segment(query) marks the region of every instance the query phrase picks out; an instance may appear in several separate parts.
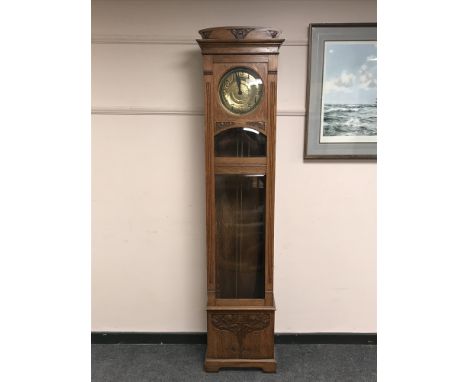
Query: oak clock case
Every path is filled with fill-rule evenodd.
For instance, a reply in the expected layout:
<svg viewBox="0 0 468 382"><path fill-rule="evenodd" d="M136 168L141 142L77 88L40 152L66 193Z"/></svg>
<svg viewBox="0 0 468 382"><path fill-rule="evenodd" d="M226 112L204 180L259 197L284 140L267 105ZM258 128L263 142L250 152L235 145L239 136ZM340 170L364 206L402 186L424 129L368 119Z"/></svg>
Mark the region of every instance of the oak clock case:
<svg viewBox="0 0 468 382"><path fill-rule="evenodd" d="M219 27L200 30L202 38L197 40L203 56L205 107L206 220L207 244L207 350L205 360L205 371L215 372L224 367L255 367L267 372L276 372L274 349L274 324L275 306L273 292L273 240L276 114L277 62L279 49L284 40L277 38L280 32L272 28L252 27Z"/></svg>

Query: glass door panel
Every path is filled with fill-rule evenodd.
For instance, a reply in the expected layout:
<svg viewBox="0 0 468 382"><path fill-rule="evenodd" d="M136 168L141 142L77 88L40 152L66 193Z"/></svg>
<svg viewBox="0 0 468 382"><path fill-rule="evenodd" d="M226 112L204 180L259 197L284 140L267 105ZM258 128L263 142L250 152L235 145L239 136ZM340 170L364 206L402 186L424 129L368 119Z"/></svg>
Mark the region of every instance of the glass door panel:
<svg viewBox="0 0 468 382"><path fill-rule="evenodd" d="M218 133L215 137L215 156L220 157L259 157L266 156L266 137L262 134L255 130L250 128L232 128Z"/></svg>
<svg viewBox="0 0 468 382"><path fill-rule="evenodd" d="M218 174L215 179L216 217L216 298L231 298L260 299L264 298L265 260L265 175L244 175Z"/></svg>

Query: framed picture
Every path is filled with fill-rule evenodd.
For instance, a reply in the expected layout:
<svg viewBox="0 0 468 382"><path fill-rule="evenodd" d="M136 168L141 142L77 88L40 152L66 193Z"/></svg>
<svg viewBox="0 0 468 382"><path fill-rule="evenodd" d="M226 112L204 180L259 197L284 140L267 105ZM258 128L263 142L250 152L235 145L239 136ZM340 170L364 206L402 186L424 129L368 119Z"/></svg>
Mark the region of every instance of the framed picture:
<svg viewBox="0 0 468 382"><path fill-rule="evenodd" d="M377 24L309 24L309 50L307 95L307 106L304 159L376 159L377 154Z"/></svg>

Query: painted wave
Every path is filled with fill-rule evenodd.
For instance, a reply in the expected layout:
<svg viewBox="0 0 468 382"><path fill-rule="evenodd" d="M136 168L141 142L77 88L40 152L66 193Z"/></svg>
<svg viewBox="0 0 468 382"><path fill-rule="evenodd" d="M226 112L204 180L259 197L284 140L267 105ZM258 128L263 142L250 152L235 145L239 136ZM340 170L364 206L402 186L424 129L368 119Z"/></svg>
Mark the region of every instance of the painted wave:
<svg viewBox="0 0 468 382"><path fill-rule="evenodd" d="M373 136L377 135L377 104L324 104L323 127L323 136Z"/></svg>

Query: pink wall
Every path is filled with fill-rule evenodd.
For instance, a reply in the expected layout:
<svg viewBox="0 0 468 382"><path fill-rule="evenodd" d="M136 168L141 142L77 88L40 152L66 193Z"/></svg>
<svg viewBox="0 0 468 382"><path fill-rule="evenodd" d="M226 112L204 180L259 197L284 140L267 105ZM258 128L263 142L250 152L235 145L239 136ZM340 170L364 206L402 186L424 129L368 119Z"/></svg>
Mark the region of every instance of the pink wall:
<svg viewBox="0 0 468 382"><path fill-rule="evenodd" d="M276 332L376 332L376 162L304 162L302 158L305 116L307 25L314 22L372 22L376 20L376 3L372 1L270 1L265 12L265 1L257 0L245 2L250 12L244 12L237 1L170 1L93 1L93 47L92 204L92 331L205 331L205 284L206 276L204 212L203 102L200 49L193 43L200 28L219 25L250 24L272 26L282 29L287 42L281 49L279 65L275 250L275 292L277 308Z"/></svg>

